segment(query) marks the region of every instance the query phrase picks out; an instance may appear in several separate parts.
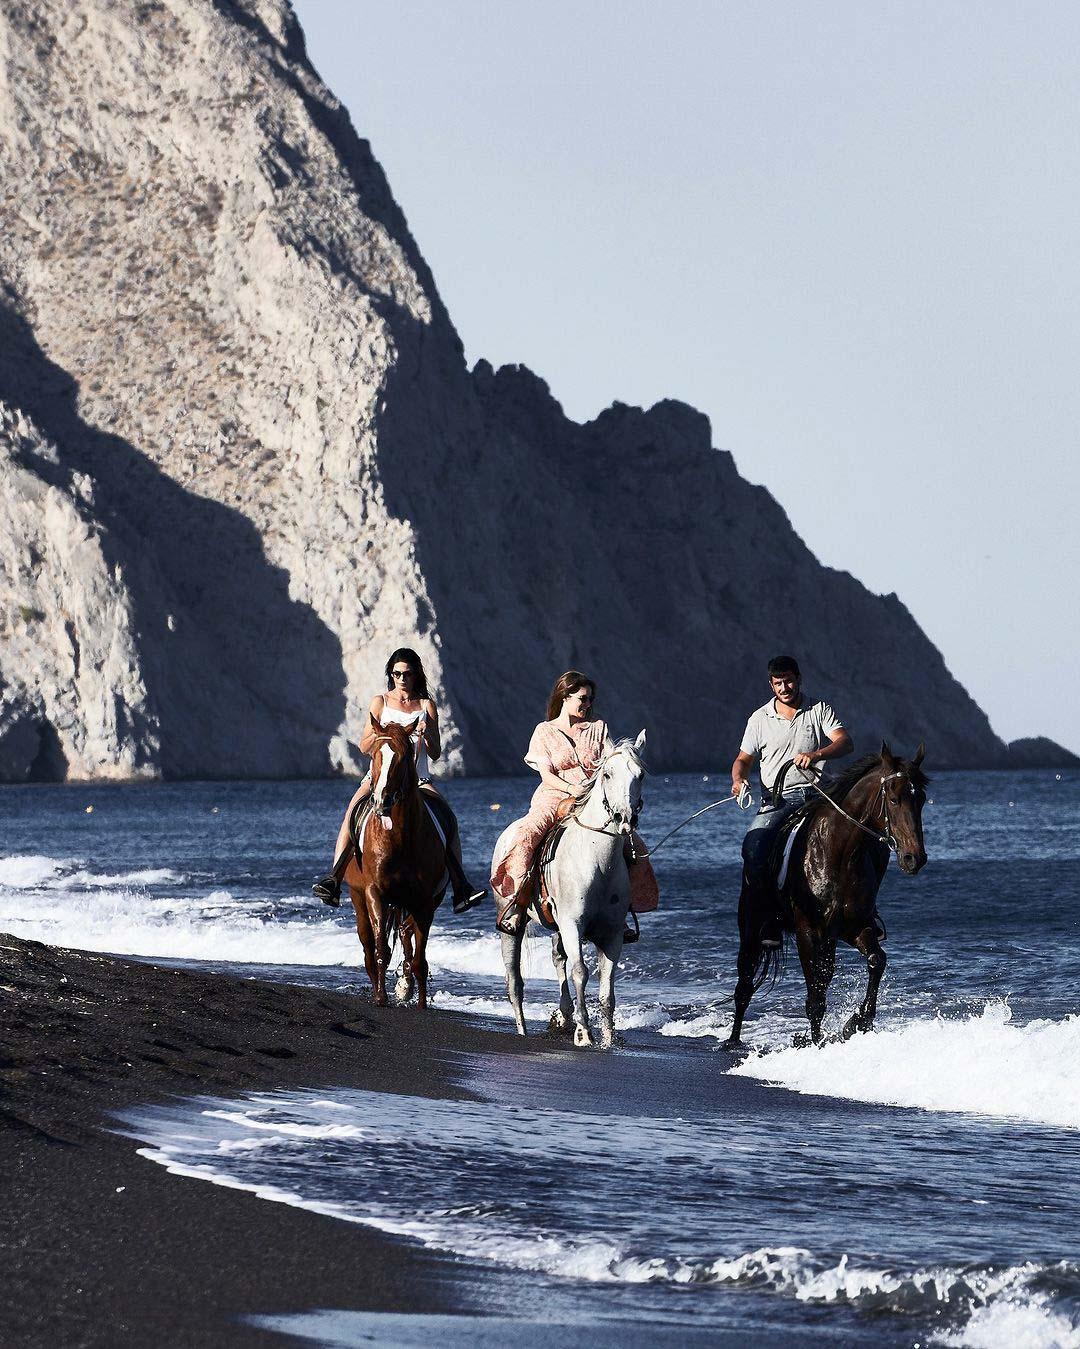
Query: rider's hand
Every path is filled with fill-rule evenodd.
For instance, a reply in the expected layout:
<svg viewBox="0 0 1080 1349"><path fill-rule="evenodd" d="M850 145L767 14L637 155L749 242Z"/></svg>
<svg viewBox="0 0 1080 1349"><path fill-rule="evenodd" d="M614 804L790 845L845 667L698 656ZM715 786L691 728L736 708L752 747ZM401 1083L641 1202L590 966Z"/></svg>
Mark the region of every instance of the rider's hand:
<svg viewBox="0 0 1080 1349"><path fill-rule="evenodd" d="M732 779L731 795L735 797L739 797L744 788L747 784L745 779Z"/></svg>
<svg viewBox="0 0 1080 1349"><path fill-rule="evenodd" d="M801 770L811 769L817 756L806 753L801 753L794 756L793 762L795 767Z"/></svg>

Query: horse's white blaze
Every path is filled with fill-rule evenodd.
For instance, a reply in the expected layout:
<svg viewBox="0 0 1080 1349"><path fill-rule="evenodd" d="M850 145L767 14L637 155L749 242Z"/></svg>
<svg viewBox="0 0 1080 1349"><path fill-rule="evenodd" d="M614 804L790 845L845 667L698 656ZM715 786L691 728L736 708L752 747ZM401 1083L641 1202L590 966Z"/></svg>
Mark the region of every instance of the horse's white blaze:
<svg viewBox="0 0 1080 1349"><path fill-rule="evenodd" d="M385 747L380 747L378 777L373 790L373 800L377 809L381 806L385 796L391 766L394 758ZM388 826L384 822L384 828Z"/></svg>

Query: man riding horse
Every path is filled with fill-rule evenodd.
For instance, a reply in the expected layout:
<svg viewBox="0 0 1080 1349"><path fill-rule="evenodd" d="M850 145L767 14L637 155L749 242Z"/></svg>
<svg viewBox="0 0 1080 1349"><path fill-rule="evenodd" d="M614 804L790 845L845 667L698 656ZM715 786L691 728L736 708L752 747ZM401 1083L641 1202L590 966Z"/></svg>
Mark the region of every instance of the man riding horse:
<svg viewBox="0 0 1080 1349"><path fill-rule="evenodd" d="M779 898L770 865L773 847L782 824L810 797L816 776L810 771L815 763L842 758L853 751L853 742L832 707L822 700L812 700L803 694L798 662L789 655L780 655L769 661L768 674L773 697L749 717L738 753L732 765L732 794L739 797L748 786L748 775L758 759L762 804L742 843L744 889L750 901L749 912L765 915L759 937L762 948L773 949L780 947L782 938ZM794 761L781 784L776 781L782 766Z"/></svg>

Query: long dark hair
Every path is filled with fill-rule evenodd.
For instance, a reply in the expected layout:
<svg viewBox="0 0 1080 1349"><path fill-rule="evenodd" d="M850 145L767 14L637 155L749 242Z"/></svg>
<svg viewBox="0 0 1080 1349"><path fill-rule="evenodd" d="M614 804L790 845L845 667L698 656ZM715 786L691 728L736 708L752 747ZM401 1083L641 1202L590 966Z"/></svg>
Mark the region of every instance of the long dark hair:
<svg viewBox="0 0 1080 1349"><path fill-rule="evenodd" d="M429 697L425 671L420 657L415 651L409 648L399 648L394 651L386 662L385 671L388 691L394 691L394 682L391 672L394 665L400 661L407 664L412 670L414 675L412 691L412 696L419 699Z"/></svg>
<svg viewBox="0 0 1080 1349"><path fill-rule="evenodd" d="M578 670L569 670L560 676L555 683L548 701L547 712L547 720L551 721L559 716L563 703L568 696L587 686L590 690L594 700L596 696L596 683L590 678Z"/></svg>

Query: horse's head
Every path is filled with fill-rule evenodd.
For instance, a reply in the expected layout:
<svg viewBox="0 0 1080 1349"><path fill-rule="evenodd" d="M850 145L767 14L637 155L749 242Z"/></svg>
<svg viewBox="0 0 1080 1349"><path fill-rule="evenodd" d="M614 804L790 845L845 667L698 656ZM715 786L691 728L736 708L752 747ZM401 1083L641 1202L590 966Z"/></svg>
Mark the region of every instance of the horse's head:
<svg viewBox="0 0 1080 1349"><path fill-rule="evenodd" d="M900 870L912 876L924 866L927 860L923 837L922 815L927 779L920 766L924 755L924 746L921 742L910 761L893 756L887 743L883 742L881 750L881 801L884 817L884 831L893 844Z"/></svg>
<svg viewBox="0 0 1080 1349"><path fill-rule="evenodd" d="M636 826L642 805L643 786L646 769L641 756L646 742L646 733L643 729L635 741L623 740L617 743L601 762L597 771L590 796L598 799L607 819L621 834L630 835Z"/></svg>
<svg viewBox="0 0 1080 1349"><path fill-rule="evenodd" d="M382 723L373 714L369 714L376 738L372 748L372 801L375 814L388 817L391 807L403 798L417 783L412 735L416 723L406 726L393 722Z"/></svg>

